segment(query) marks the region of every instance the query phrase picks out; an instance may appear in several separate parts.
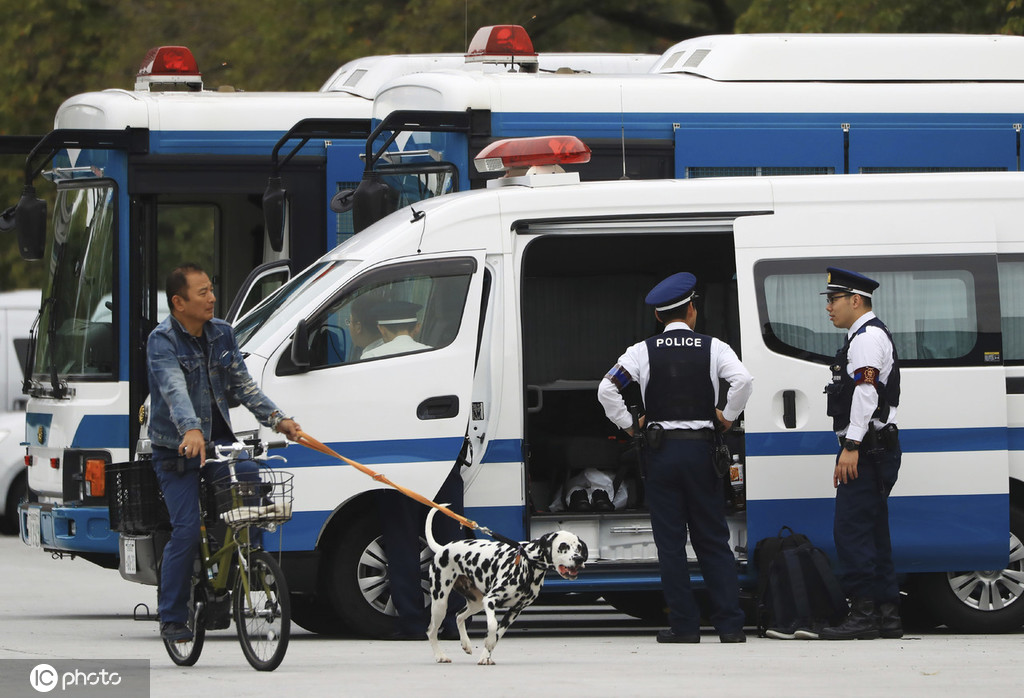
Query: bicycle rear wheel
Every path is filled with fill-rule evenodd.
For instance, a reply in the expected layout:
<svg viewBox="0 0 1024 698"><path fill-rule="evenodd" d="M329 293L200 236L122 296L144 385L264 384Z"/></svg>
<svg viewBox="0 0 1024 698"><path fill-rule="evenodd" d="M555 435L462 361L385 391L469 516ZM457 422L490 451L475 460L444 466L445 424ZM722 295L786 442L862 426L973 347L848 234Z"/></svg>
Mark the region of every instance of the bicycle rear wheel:
<svg viewBox="0 0 1024 698"><path fill-rule="evenodd" d="M233 603L234 617L240 644L247 660L253 668L262 671L271 671L277 668L283 659L289 642L291 617L289 593L283 574L277 562L264 551L254 551L248 554L248 568L244 570L240 559L239 577L235 585ZM244 590L248 585L248 593Z"/></svg>
<svg viewBox="0 0 1024 698"><path fill-rule="evenodd" d="M204 619L207 601L206 587L194 578L190 601L188 607L188 618L186 623L193 632L193 640L185 642L175 642L164 640L165 649L174 663L180 666L193 666L198 660L203 648L205 640L205 626Z"/></svg>

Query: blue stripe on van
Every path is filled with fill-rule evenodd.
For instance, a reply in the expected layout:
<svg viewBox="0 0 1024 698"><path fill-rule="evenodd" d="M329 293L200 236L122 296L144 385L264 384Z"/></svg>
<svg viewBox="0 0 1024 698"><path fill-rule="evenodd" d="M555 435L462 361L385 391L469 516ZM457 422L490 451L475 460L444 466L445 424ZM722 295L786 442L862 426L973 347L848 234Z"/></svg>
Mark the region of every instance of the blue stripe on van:
<svg viewBox="0 0 1024 698"><path fill-rule="evenodd" d="M129 446L128 419L127 415L84 415L81 420L71 443L71 448L92 449L126 448Z"/></svg>
<svg viewBox="0 0 1024 698"><path fill-rule="evenodd" d="M523 459L521 439L498 439L490 441L480 463L520 463Z"/></svg>
<svg viewBox="0 0 1024 698"><path fill-rule="evenodd" d="M364 465L397 463L445 461L454 462L462 446L464 439L460 436L453 437L422 439L405 439L345 442L330 442L325 444L339 454ZM283 454L287 460L287 468L332 465L341 464L335 459L307 448L302 448L291 445Z"/></svg>
<svg viewBox="0 0 1024 698"><path fill-rule="evenodd" d="M1018 450L1024 448L1024 429L1008 429L1004 427L983 428L917 429L900 430L900 443L904 453L976 451L1006 450L1012 448ZM780 432L754 433L748 432L745 436L746 453L751 456L820 455L833 455L839 450L836 436L831 432Z"/></svg>
<svg viewBox="0 0 1024 698"><path fill-rule="evenodd" d="M897 482L895 493L889 500L891 538L897 571L901 573L943 571L953 566L957 569L1003 569L1008 562L1009 494L974 495L898 496L899 486ZM834 498L820 499L748 500L748 558L752 557L756 542L765 537L777 535L783 525L806 535L835 561L833 537Z"/></svg>

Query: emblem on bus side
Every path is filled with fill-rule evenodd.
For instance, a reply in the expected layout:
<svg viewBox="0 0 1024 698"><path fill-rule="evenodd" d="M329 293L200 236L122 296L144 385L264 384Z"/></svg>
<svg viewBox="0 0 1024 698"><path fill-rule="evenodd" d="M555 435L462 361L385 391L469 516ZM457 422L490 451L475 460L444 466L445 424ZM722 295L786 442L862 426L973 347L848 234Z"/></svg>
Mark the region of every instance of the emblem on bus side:
<svg viewBox="0 0 1024 698"><path fill-rule="evenodd" d="M147 415L146 406L142 405L139 410L138 420L140 425L146 425L146 419Z"/></svg>
<svg viewBox="0 0 1024 698"><path fill-rule="evenodd" d="M37 430L37 437L38 441L41 445L45 443L45 438L46 434L44 426L39 426Z"/></svg>

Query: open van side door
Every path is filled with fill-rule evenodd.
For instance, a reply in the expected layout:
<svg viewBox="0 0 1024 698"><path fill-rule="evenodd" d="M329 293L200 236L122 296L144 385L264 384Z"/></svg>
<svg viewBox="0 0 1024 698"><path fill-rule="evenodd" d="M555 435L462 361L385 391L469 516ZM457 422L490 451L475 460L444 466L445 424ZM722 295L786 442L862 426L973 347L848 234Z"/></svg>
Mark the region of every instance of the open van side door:
<svg viewBox="0 0 1024 698"><path fill-rule="evenodd" d="M826 413L823 389L830 379L829 366L846 333L832 326L825 308L824 291L827 265L856 270L882 283L874 298L874 311L893 333L901 361L902 395L897 418L903 455L899 479L889 501L892 540L897 572L1000 569L1007 565L1008 497L1007 416L1003 368L1000 364L999 317L994 228L991 218L972 215L964 201L943 200L938 192L932 202L865 197L776 206L774 215L738 219L735 228L743 360L755 378L755 391L745 411L749 547L789 526L833 554L834 493L832 479L838 444Z"/></svg>

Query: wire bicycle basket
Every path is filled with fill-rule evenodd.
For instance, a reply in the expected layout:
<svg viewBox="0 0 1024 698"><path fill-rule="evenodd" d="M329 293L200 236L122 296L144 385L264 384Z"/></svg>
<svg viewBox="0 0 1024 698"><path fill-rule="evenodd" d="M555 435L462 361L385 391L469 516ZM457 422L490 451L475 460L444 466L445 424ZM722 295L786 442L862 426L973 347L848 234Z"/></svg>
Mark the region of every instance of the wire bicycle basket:
<svg viewBox="0 0 1024 698"><path fill-rule="evenodd" d="M217 516L228 525L237 528L252 526L272 528L291 519L293 500L293 474L289 472L260 466L258 469L246 472L236 472L216 479L209 483L213 490Z"/></svg>

